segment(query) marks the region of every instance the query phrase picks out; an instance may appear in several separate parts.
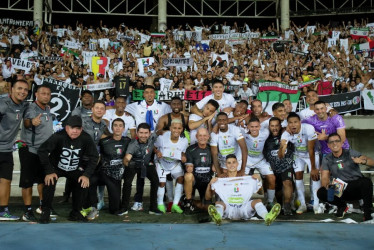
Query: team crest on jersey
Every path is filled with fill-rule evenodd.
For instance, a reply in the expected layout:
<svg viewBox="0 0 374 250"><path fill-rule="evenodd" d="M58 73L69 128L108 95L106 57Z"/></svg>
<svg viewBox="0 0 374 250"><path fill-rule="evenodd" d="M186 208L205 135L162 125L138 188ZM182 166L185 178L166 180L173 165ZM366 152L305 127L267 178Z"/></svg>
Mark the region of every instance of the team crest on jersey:
<svg viewBox="0 0 374 250"><path fill-rule="evenodd" d="M158 110L154 110L154 113L155 115L158 114Z"/></svg>
<svg viewBox="0 0 374 250"><path fill-rule="evenodd" d="M169 156L172 157L174 157L175 153L174 155L174 152L170 152Z"/></svg>
<svg viewBox="0 0 374 250"><path fill-rule="evenodd" d="M278 145L279 144L279 140L277 139L275 139L274 143L275 141L275 145Z"/></svg>
<svg viewBox="0 0 374 250"><path fill-rule="evenodd" d="M116 151L117 155L121 155L122 153L122 148L117 148Z"/></svg>
<svg viewBox="0 0 374 250"><path fill-rule="evenodd" d="M226 139L223 140L224 145L228 145L228 140Z"/></svg>
<svg viewBox="0 0 374 250"><path fill-rule="evenodd" d="M300 137L297 138L297 143L302 143L302 138Z"/></svg>
<svg viewBox="0 0 374 250"><path fill-rule="evenodd" d="M237 193L239 192L239 188L237 182L234 187L234 192Z"/></svg>
<svg viewBox="0 0 374 250"><path fill-rule="evenodd" d="M256 141L254 141L253 146L253 148L257 148L258 146L258 142Z"/></svg>
<svg viewBox="0 0 374 250"><path fill-rule="evenodd" d="M205 163L206 161L206 157L204 156L201 157L201 162Z"/></svg>
<svg viewBox="0 0 374 250"><path fill-rule="evenodd" d="M339 160L338 162L337 160L337 165L338 169L343 169L344 167L344 166L341 160Z"/></svg>

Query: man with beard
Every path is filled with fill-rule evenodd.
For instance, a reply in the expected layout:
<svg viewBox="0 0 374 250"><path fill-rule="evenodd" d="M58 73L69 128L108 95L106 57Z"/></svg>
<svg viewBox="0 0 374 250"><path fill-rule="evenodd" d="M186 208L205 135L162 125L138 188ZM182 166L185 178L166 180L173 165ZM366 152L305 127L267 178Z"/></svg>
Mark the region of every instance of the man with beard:
<svg viewBox="0 0 374 250"><path fill-rule="evenodd" d="M275 188L276 192L275 194L278 202L281 203L283 200L284 215L292 215L291 206L290 202L291 202L293 191L293 179L294 173L293 169L294 159L293 161L294 146L292 143L288 143L286 152L283 158L278 158L278 153L280 146L282 132L281 121L278 117L271 117L269 123L269 128L270 134L265 143L263 151L264 156L267 162L269 162L272 169L276 178Z"/></svg>
<svg viewBox="0 0 374 250"><path fill-rule="evenodd" d="M80 107L75 108L72 113L72 116L75 115L81 116L82 118L86 117L90 117L92 114L93 98L92 92L88 90L84 90L81 94L81 98L82 106Z"/></svg>
<svg viewBox="0 0 374 250"><path fill-rule="evenodd" d="M25 207L24 215L21 217L25 221L36 221L31 205L32 201L32 187L34 183L38 184L38 190L40 199L40 203L42 203L42 194L44 179L44 171L37 154L38 149L53 133L53 116L48 105L51 99L51 90L49 86L45 85L40 85L35 94L37 99L34 103L30 104L24 115L24 122L21 133L21 140L25 141L26 146L19 149L19 153L21 168L20 186L22 189L22 195ZM41 213L40 208L37 208L37 213ZM56 215L52 208L52 216Z"/></svg>
<svg viewBox="0 0 374 250"><path fill-rule="evenodd" d="M28 104L25 100L28 94L28 83L23 80L17 80L12 87L10 96L5 97L0 99L0 220L17 220L20 218L9 213L8 205L10 194L10 190L14 164L13 157L13 146L22 120L22 116L28 105Z"/></svg>
<svg viewBox="0 0 374 250"><path fill-rule="evenodd" d="M319 201L316 193L320 186L319 171L319 153L315 151L315 143L317 139L317 135L313 126L304 123L302 124L299 117L295 112L291 112L287 119L288 125L288 129L282 134L281 141L281 147L278 154L280 158L283 158L286 152L288 142L294 143L295 149L295 165L294 167L296 183L296 188L299 200L301 204L296 212L296 213L301 214L307 211L305 200L305 191L303 179L303 176L305 165L307 165L312 179L312 191L314 199L313 209L316 214L319 213Z"/></svg>

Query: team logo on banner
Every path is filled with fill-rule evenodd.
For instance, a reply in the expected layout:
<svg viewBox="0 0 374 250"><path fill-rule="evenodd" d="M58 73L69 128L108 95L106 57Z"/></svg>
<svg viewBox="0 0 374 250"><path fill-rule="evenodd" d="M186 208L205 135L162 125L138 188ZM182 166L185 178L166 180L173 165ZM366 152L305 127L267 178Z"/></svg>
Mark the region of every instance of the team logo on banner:
<svg viewBox="0 0 374 250"><path fill-rule="evenodd" d="M71 113L76 107L78 103L81 90L73 85L67 83L63 81L56 80L52 78L43 78L42 84L48 85L51 89L51 95L50 108L51 106L50 112L56 116L59 121L63 121L68 118Z"/></svg>

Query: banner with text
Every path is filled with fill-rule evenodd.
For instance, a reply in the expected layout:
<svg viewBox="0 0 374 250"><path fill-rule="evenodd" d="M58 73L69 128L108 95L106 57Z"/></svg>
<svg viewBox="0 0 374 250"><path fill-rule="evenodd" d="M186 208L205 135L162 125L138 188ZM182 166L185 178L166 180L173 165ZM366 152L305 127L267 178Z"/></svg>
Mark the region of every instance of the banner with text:
<svg viewBox="0 0 374 250"><path fill-rule="evenodd" d="M29 57L29 59L42 61L50 61L48 62L56 61L63 62L63 58L58 56L32 56L34 57Z"/></svg>
<svg viewBox="0 0 374 250"><path fill-rule="evenodd" d="M71 113L76 107L78 105L81 89L72 85L67 83L63 81L56 80L52 78L43 78L42 83L48 85L51 89L51 99L50 103L51 111L56 116L59 121L63 121L67 119Z"/></svg>
<svg viewBox="0 0 374 250"><path fill-rule="evenodd" d="M209 91L203 91L189 90L185 90L184 99L187 100L194 101L198 101L202 99L206 96L210 95L213 92Z"/></svg>
<svg viewBox="0 0 374 250"><path fill-rule="evenodd" d="M298 86L296 85L292 86L285 83L272 81L260 80L259 83L259 90L262 91L277 91L290 94L296 94L298 91Z"/></svg>
<svg viewBox="0 0 374 250"><path fill-rule="evenodd" d="M329 103L331 107L337 110L339 114L344 113L350 112L358 110L362 108L361 103L361 92L359 91L355 91L357 92L352 92L339 94L331 95L319 96L319 100L324 101L327 103Z"/></svg>
<svg viewBox="0 0 374 250"><path fill-rule="evenodd" d="M25 70L26 73L28 73L31 69L33 66L38 67L39 63L31 61L25 60L14 58L9 57L8 59L11 60L11 63L14 68L17 69Z"/></svg>
<svg viewBox="0 0 374 250"><path fill-rule="evenodd" d="M194 61L193 58L167 58L162 60L163 66L167 67L172 66L192 66Z"/></svg>
<svg viewBox="0 0 374 250"><path fill-rule="evenodd" d="M104 82L100 83L96 83L85 85L83 86L83 90L97 91L100 90L110 89L115 87L113 82Z"/></svg>
<svg viewBox="0 0 374 250"><path fill-rule="evenodd" d="M33 27L34 25L34 21L18 20L17 20L10 18L3 18L1 19L0 20L0 24L2 25L6 25L23 26L28 26Z"/></svg>
<svg viewBox="0 0 374 250"><path fill-rule="evenodd" d="M134 89L132 91L132 100L135 101L139 101L144 100L144 98L143 94L144 90ZM158 97L158 91L156 91L156 94L155 99L159 98Z"/></svg>

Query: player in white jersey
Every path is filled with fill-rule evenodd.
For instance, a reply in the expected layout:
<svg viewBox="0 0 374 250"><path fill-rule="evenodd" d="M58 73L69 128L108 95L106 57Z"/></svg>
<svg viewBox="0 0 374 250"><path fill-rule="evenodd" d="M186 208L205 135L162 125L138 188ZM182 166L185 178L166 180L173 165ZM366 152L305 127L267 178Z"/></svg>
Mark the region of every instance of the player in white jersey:
<svg viewBox="0 0 374 250"><path fill-rule="evenodd" d="M257 118L253 118L249 121L248 128L250 133L244 134L244 138L247 146L248 151L248 155L247 164L245 172L247 174L252 173L256 168L260 173L260 174L266 178L267 182L267 197L269 205L272 205L275 195L275 177L270 165L265 159L263 154L263 150L265 142L269 135L269 130L260 130L260 122Z"/></svg>
<svg viewBox="0 0 374 250"><path fill-rule="evenodd" d="M216 115L216 111L219 107L219 105L217 101L213 100L209 100L207 104L206 103L202 111L202 116L200 116L196 114L190 114L188 124L190 131L190 145L194 145L197 141L196 137L197 131L200 128L205 128L209 130L207 131L211 131L212 127L212 121Z"/></svg>
<svg viewBox="0 0 374 250"><path fill-rule="evenodd" d="M226 159L227 172L219 176L221 178L213 178L210 182L206 191L205 197L206 201L211 199L214 192L220 197L221 201L217 201L215 205L210 205L208 208L208 212L217 225L221 225L221 220L226 218L235 220L242 219L250 219L256 213L265 220L265 225L270 225L276 218L279 215L281 208L280 204L276 203L268 214L268 211L260 199L251 200L252 195L260 190L262 186L261 181L252 176L244 176L236 171L239 164L234 154L229 154Z"/></svg>
<svg viewBox="0 0 374 250"><path fill-rule="evenodd" d="M126 98L123 96L118 96L115 100L115 109L111 109L107 110L103 118L107 123L108 128L110 133L113 133L112 128L112 123L115 119L120 118L124 121L125 125L123 136L127 137L127 136L133 139L135 139L136 135L136 127L135 122L132 116L129 115L124 112L126 104Z"/></svg>
<svg viewBox="0 0 374 250"><path fill-rule="evenodd" d="M183 191L183 179L184 173L181 164L186 162L185 152L188 146L188 140L185 138L180 136L183 131L182 121L179 119L173 119L171 123L170 130L159 136L156 142L154 151L156 155L155 163L159 179L159 187L157 193L158 208L161 212L166 213L166 208L163 201L165 191L166 177L169 173L177 181L172 208L171 209L172 212L183 213L183 210L178 205L180 199Z"/></svg>
<svg viewBox="0 0 374 250"><path fill-rule="evenodd" d="M219 130L217 134L213 132L211 135L211 141L210 143L214 166L217 173L219 174L222 172L222 168L226 170L226 156L230 154L234 154L238 157L239 161L238 170L243 175L245 170L247 159L247 147L243 136L240 130L236 125L228 124L228 117L226 113L220 112L217 117L217 122Z"/></svg>
<svg viewBox="0 0 374 250"><path fill-rule="evenodd" d="M219 111L223 111L224 112L229 113L235 108L236 102L233 96L224 92L224 84L219 80L215 80L212 87L212 94L208 96L205 97L194 105L191 109L191 113L196 114L200 116L202 116L202 109L208 101L212 99L216 100L219 104Z"/></svg>
<svg viewBox="0 0 374 250"><path fill-rule="evenodd" d="M309 90L307 93L306 97L306 101L309 106L309 107L306 108L299 112L300 119L303 120L307 119L307 118L311 117L316 114L314 110L314 104L319 100L317 92L314 90ZM332 109L330 105L328 105L327 110L329 113L330 111L329 115L332 116L337 114L337 111L333 109Z"/></svg>
<svg viewBox="0 0 374 250"><path fill-rule="evenodd" d="M132 103L126 106L125 111L129 113L135 118L136 124L140 124L145 122L149 124L151 128L151 132L155 130L159 118L165 114L172 112L172 111L169 105L163 102L160 102L154 99L156 94L154 87L150 85L146 85L144 89L143 96L144 96L144 100Z"/></svg>
<svg viewBox="0 0 374 250"><path fill-rule="evenodd" d="M288 129L282 134L281 141L281 147L278 153L279 157L283 159L286 149L288 141L295 145L295 163L294 167L296 182L296 187L299 200L301 204L296 212L296 213L301 214L307 210L305 200L303 176L305 165L307 163L309 170L312 180L312 191L314 199L313 209L315 213L319 213L318 209L319 205L319 200L316 193L321 186L319 174L319 156L318 152L315 152L315 144L317 139L317 135L313 126L308 124L301 124L300 117L292 111L287 118L288 124Z"/></svg>

